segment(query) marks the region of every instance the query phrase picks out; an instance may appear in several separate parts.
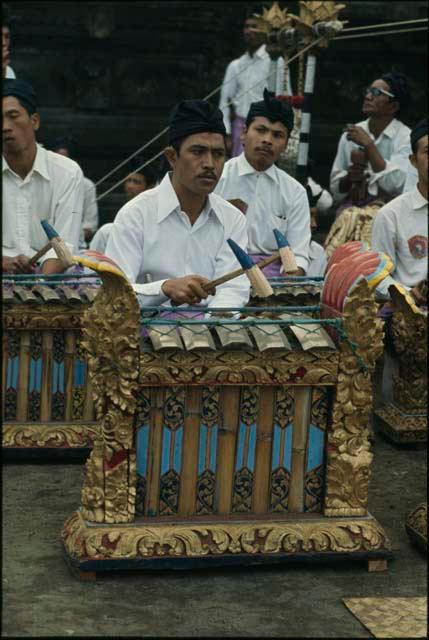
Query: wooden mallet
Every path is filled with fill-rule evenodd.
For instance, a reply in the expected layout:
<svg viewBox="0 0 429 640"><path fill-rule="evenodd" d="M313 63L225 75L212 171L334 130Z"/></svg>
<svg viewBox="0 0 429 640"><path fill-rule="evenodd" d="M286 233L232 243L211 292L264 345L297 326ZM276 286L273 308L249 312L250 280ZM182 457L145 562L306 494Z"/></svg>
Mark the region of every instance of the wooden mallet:
<svg viewBox="0 0 429 640"><path fill-rule="evenodd" d="M76 263L73 256L67 247L64 241L50 224L47 220L42 220L41 224L45 232L49 239L50 243L48 248L53 248L55 252L63 267L66 268Z"/></svg>
<svg viewBox="0 0 429 640"><path fill-rule="evenodd" d="M229 238L227 241L237 259L242 266L242 268L225 275L204 285L203 288L207 290L229 281L243 274L248 277L256 293L260 297L267 297L273 294L273 290L265 276L260 269L261 261L257 266L250 256L236 243ZM280 258L278 253L263 261L265 266Z"/></svg>
<svg viewBox="0 0 429 640"><path fill-rule="evenodd" d="M273 231L276 241L278 247L279 253L285 273L294 271L298 270L298 266L296 262L294 254L287 239L285 235L275 228Z"/></svg>

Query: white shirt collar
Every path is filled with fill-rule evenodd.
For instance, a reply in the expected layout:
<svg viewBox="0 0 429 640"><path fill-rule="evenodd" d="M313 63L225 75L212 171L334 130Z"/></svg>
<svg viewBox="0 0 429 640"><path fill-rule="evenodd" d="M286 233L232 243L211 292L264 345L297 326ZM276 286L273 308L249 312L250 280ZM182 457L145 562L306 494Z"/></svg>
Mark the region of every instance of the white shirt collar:
<svg viewBox="0 0 429 640"><path fill-rule="evenodd" d="M398 120L394 118L385 128L381 133L380 136L385 135L390 138L392 139L396 136L397 132L397 126L399 121ZM369 119L368 119L363 122L363 128L369 133L371 133L369 126Z"/></svg>
<svg viewBox="0 0 429 640"><path fill-rule="evenodd" d="M262 59L268 56L267 52L266 51L266 46L267 45L263 44L256 50L252 56L250 55L248 51L246 51L245 56L246 56L251 60L255 58L260 58Z"/></svg>
<svg viewBox="0 0 429 640"><path fill-rule="evenodd" d="M248 162L245 156L245 152L243 152L238 156L237 163L238 171L238 175L241 176L254 173L256 174L261 173L265 174L278 183L278 176L277 178L276 168L274 164L265 171L259 172Z"/></svg>
<svg viewBox="0 0 429 640"><path fill-rule="evenodd" d="M50 177L47 164L47 157L46 150L42 148L38 143L37 146L35 161L34 160L33 166L26 178L30 175L35 171L48 181L50 181ZM6 159L3 155L2 162L2 172L8 170L15 174L8 164Z"/></svg>
<svg viewBox="0 0 429 640"><path fill-rule="evenodd" d="M180 211L181 209L180 203L172 184L169 171L158 186L158 207L157 218L159 223L175 211ZM224 224L224 220L221 212L217 210L214 200L209 195L205 206L200 215L204 214L206 212L207 216L212 212L216 215L223 226Z"/></svg>
<svg viewBox="0 0 429 640"><path fill-rule="evenodd" d="M428 202L423 196L420 192L417 186L416 186L410 191L411 196L412 206L414 210L417 210L427 206Z"/></svg>

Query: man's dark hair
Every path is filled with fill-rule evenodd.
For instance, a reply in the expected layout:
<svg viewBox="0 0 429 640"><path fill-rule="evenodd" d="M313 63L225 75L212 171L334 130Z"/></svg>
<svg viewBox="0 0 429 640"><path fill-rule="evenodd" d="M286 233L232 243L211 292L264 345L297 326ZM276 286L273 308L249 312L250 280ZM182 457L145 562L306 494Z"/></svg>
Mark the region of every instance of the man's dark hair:
<svg viewBox="0 0 429 640"><path fill-rule="evenodd" d="M5 3L4 3L2 7L2 11L1 20L2 27L6 27L11 28L12 18L9 6Z"/></svg>
<svg viewBox="0 0 429 640"><path fill-rule="evenodd" d="M55 139L52 146L52 150L55 151L61 148L64 148L68 150L69 154L72 159L76 154L76 144L72 137L68 136L62 136Z"/></svg>
<svg viewBox="0 0 429 640"><path fill-rule="evenodd" d="M424 118L415 125L410 134L410 139L412 152L415 156L418 148L418 142L423 136L428 135L428 122L427 118Z"/></svg>
<svg viewBox="0 0 429 640"><path fill-rule="evenodd" d="M157 182L159 175L157 170L152 163L142 168L139 168L145 163L145 159L141 156L136 156L130 161L130 165L129 169L130 173L138 173L143 175L145 179L148 188L155 186Z"/></svg>
<svg viewBox="0 0 429 640"><path fill-rule="evenodd" d="M411 93L408 79L406 75L400 72L392 71L381 76L381 79L385 81L389 85L390 91L394 94L394 98L390 99L399 103L399 108L395 114L398 115L402 109L407 108L411 102Z"/></svg>

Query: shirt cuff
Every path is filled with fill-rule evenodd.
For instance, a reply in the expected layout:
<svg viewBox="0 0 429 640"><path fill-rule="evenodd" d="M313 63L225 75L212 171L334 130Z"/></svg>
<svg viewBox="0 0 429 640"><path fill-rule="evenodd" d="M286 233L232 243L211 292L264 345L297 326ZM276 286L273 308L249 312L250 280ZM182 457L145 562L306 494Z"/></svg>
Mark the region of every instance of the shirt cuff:
<svg viewBox="0 0 429 640"><path fill-rule="evenodd" d="M166 282L167 278L163 280L157 281L149 283L133 283L132 286L134 291L138 294L146 296L160 296L163 302L169 299L162 291L162 285Z"/></svg>
<svg viewBox="0 0 429 640"><path fill-rule="evenodd" d="M306 258L301 256L295 256L295 259L297 266L303 269L305 273L307 272L309 264L309 259Z"/></svg>

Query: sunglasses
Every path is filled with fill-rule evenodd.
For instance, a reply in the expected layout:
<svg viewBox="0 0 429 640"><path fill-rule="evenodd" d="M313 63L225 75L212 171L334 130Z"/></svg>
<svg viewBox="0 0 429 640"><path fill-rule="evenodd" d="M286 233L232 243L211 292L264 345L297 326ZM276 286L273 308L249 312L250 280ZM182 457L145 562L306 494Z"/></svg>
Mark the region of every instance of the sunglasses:
<svg viewBox="0 0 429 640"><path fill-rule="evenodd" d="M366 88L364 92L364 95L370 94L375 97L382 96L380 95L385 95L391 98L395 98L394 94L391 93L383 89L382 89L375 87L369 86L371 87Z"/></svg>

